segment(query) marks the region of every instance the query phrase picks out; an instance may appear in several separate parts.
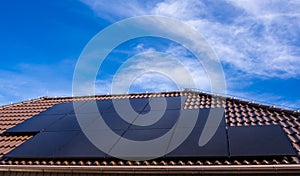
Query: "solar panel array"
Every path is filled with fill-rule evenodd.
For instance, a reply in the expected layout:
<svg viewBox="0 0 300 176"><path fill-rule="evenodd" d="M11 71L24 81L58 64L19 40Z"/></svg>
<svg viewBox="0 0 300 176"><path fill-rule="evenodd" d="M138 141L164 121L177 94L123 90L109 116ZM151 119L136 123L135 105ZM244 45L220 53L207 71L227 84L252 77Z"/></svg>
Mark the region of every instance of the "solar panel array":
<svg viewBox="0 0 300 176"><path fill-rule="evenodd" d="M184 128L189 128L189 117L199 111L197 121L191 133L185 141L178 148L162 157L228 157L251 156L272 156L295 155L295 152L283 130L278 126L235 127L226 127L223 108L219 108L186 110L182 108L182 103L181 99L186 97L162 97L160 98L145 98L110 100L101 100L94 102L84 102L64 103L58 104L41 113L4 132L9 135L16 133L36 133L38 134L6 155L6 157L13 158L98 158L111 157L110 155L103 152L92 144L82 131L76 118L74 106L78 108L85 118L84 124L96 134L105 133L106 131L95 126L98 117L94 115L100 112L106 124L117 134L125 138L137 141L145 141L155 139L167 133L176 123L181 114L187 126ZM203 146L198 145L199 140L208 119L210 113L215 116L223 115L215 133L209 142ZM155 123L145 126L140 126L135 123L129 123L120 117L118 112L126 113L133 121L142 123L145 117L154 119ZM128 111L128 100L134 111ZM176 141L176 136L172 136L169 143ZM92 103L96 103L98 109L92 109ZM110 150L114 150L117 145L112 145ZM185 130L179 128L176 134L180 134L180 130ZM206 128L217 128L213 125ZM162 106L166 102L166 107ZM167 150L167 148L162 148L162 150ZM157 118L162 114L161 118ZM117 140L114 144L118 144Z"/></svg>

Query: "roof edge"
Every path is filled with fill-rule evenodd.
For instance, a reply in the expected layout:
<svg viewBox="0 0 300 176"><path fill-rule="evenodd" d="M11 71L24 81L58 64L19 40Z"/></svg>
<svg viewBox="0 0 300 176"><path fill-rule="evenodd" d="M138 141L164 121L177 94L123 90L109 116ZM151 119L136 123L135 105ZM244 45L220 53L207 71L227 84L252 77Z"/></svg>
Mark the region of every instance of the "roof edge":
<svg viewBox="0 0 300 176"><path fill-rule="evenodd" d="M144 92L136 93L120 94L113 94L91 95L72 96L53 97L50 97L46 96L41 98L48 99L70 99L83 98L100 97L113 97L122 96L139 95L160 95L167 94L178 93L176 94L181 93L187 93L191 91L181 91L177 90L179 91L162 92Z"/></svg>
<svg viewBox="0 0 300 176"><path fill-rule="evenodd" d="M284 174L291 173L296 175L300 173L300 164L295 164L291 165L240 165L242 166L234 165L208 166L62 166L40 165L0 165L0 172L28 172L51 173L97 173L110 174L108 173L129 174L163 174L161 173L170 174L238 174Z"/></svg>
<svg viewBox="0 0 300 176"><path fill-rule="evenodd" d="M4 105L0 105L0 109L4 109L8 107L21 105L21 104L34 102L35 101L43 100L44 99L49 97L46 96L44 97L40 97L32 99L30 99L22 101L9 104Z"/></svg>

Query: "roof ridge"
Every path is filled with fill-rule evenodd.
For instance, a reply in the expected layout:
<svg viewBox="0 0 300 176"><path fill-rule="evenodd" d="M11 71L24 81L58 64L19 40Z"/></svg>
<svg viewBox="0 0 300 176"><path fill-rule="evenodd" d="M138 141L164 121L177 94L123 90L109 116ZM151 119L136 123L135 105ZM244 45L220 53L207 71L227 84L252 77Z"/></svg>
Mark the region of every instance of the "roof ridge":
<svg viewBox="0 0 300 176"><path fill-rule="evenodd" d="M70 96L54 97L47 97L49 96L43 97L47 100L64 99L69 99L84 98L101 97L114 97L121 96L142 95L152 95L167 94L178 93L182 93L185 91L172 91L168 92L152 92L136 93L120 94L111 94L95 95L90 95L74 96Z"/></svg>
<svg viewBox="0 0 300 176"><path fill-rule="evenodd" d="M277 107L274 105L267 105L267 103L258 102L245 100L241 98L225 96L212 93L209 93L201 91L193 90L189 90L190 93L194 93L199 94L206 95L214 97L216 97L227 100L230 100L246 104L250 104L248 105L264 108L268 108L266 109L275 111L284 112L289 114L293 114L300 115L300 111L298 110L294 110L288 109L281 107Z"/></svg>
<svg viewBox="0 0 300 176"><path fill-rule="evenodd" d="M9 104L5 105L1 105L0 108L0 110L10 107L12 107L20 105L27 103L31 103L37 101L43 100L47 98L47 96L43 96L45 97L40 97L32 99L30 99L22 101Z"/></svg>

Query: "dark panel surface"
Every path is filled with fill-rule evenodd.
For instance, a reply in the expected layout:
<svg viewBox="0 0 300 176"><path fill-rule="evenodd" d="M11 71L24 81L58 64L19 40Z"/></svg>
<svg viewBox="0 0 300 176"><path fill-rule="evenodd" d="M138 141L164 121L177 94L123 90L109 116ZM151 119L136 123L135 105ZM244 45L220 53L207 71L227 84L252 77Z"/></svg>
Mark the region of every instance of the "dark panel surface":
<svg viewBox="0 0 300 176"><path fill-rule="evenodd" d="M93 145L82 132L78 132L80 133L77 135L60 148L53 153L53 157L56 158L102 158L107 156L107 154L106 154Z"/></svg>
<svg viewBox="0 0 300 176"><path fill-rule="evenodd" d="M144 120L149 120L149 118L155 119L157 118L158 120L153 124L146 126L140 126L132 124L130 127L130 129L160 129L164 128L165 129L169 129L173 127L178 119L180 114L180 110L168 110L168 109L164 111L151 111L147 113L138 115L137 119L135 121L139 120L143 121ZM152 121L151 119L150 121Z"/></svg>
<svg viewBox="0 0 300 176"><path fill-rule="evenodd" d="M53 157L54 153L56 152L73 138L80 133L78 132L80 131L62 131L58 132L42 132L38 134L21 145L12 151L5 155L6 157L15 158L49 158Z"/></svg>
<svg viewBox="0 0 300 176"><path fill-rule="evenodd" d="M208 143L203 146L199 146L198 141L199 143L200 136L202 132L202 130L203 129L195 128L184 142L178 147L173 151L166 155L166 157L228 157L228 150L227 141L226 130L224 126L220 126L215 133ZM177 140L175 135L171 140L172 143ZM186 130L182 128L183 129L178 129L178 133L180 136L180 130Z"/></svg>
<svg viewBox="0 0 300 176"><path fill-rule="evenodd" d="M155 139L163 135L169 131L169 129L147 129L141 130L143 129L137 130L129 129L131 130L127 130L124 134L123 137L131 140L140 141L145 141Z"/></svg>
<svg viewBox="0 0 300 176"><path fill-rule="evenodd" d="M112 100L99 100L97 101L96 101L98 108L100 112L110 112L110 109L112 109L113 104Z"/></svg>
<svg viewBox="0 0 300 176"><path fill-rule="evenodd" d="M271 125L269 126L260 126L238 127L229 127L228 130L229 145L230 151L230 156L278 156L295 155L295 151L293 149L291 144L286 135L279 125Z"/></svg>
<svg viewBox="0 0 300 176"><path fill-rule="evenodd" d="M210 109L188 110L181 110L182 115L185 120L171 140L171 143L176 143L178 136L175 135L181 135L188 128L193 128L192 132L184 142L177 148L165 156L170 157L228 157L228 148L226 128L225 120L224 115L224 108L212 108ZM203 132L204 127L213 134L211 139L203 146L199 146L199 141L200 137ZM195 125L191 122L190 117L198 115L197 121ZM210 123L207 123L208 120L210 120ZM210 114L210 119L208 118Z"/></svg>
<svg viewBox="0 0 300 176"><path fill-rule="evenodd" d="M144 109L149 102L150 99L148 98L141 98L137 99L129 99L130 101L130 103L132 107L136 112L140 112L144 110Z"/></svg>
<svg viewBox="0 0 300 176"><path fill-rule="evenodd" d="M182 109L181 103L184 104L185 98L186 97L166 97L167 103L167 109ZM182 100L183 102L180 101Z"/></svg>
<svg viewBox="0 0 300 176"><path fill-rule="evenodd" d="M196 109L188 110L183 110L182 113L182 118L187 119L183 127L191 127L192 125L189 119L198 113L198 117L197 122L195 126L202 129L206 124L211 127L216 126L226 126L224 115L224 109L222 108L206 108L204 109L200 109L194 110ZM209 116L210 118L208 122L208 120Z"/></svg>
<svg viewBox="0 0 300 176"><path fill-rule="evenodd" d="M108 126L112 129L127 129L130 125L130 124L126 122L126 121L121 118L117 112L106 112L108 113L103 113L102 116L103 119L107 125ZM97 130L97 127L90 127L94 130ZM137 117L133 117L134 120Z"/></svg>
<svg viewBox="0 0 300 176"><path fill-rule="evenodd" d="M75 116L73 115L67 115L62 118L58 120L51 125L46 128L45 127L45 131L63 131L78 130L76 131L80 130L80 128Z"/></svg>
<svg viewBox="0 0 300 176"><path fill-rule="evenodd" d="M134 110L136 112L140 112L144 110L145 106L149 103L149 99L147 98L141 98L137 99L122 99L112 100L112 106L111 106L107 109L102 112L112 112L117 110L123 112L128 111L128 108L130 108Z"/></svg>

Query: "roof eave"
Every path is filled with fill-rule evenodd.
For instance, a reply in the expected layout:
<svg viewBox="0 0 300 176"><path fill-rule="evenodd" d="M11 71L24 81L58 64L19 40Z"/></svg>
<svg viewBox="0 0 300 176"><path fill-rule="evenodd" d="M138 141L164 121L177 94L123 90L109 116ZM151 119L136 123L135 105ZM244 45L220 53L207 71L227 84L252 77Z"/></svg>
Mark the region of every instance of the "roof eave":
<svg viewBox="0 0 300 176"><path fill-rule="evenodd" d="M161 173L170 174L300 174L300 164L290 164L288 165L232 165L210 166L63 166L41 165L4 165L0 166L0 172L27 172L50 173L90 173L107 174L111 173L128 174L163 174Z"/></svg>

